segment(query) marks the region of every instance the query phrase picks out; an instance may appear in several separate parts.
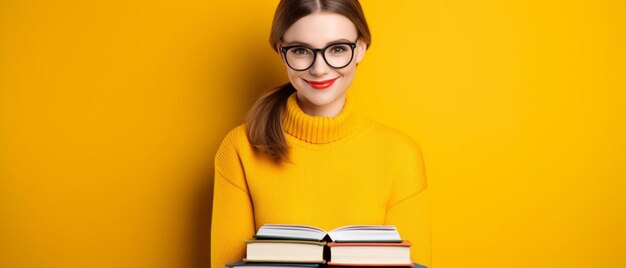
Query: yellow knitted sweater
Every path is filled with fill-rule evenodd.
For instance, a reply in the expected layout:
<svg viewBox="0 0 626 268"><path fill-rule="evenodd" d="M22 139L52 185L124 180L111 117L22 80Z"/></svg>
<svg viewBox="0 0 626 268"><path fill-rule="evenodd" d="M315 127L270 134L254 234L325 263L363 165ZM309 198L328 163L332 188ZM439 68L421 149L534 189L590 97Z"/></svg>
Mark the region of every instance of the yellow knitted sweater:
<svg viewBox="0 0 626 268"><path fill-rule="evenodd" d="M305 113L298 107L295 93L289 97L282 123L287 142L290 147L289 163L277 167L262 155L254 153L246 136L243 124L230 131L221 143L215 158L215 170L211 238L211 262L213 268L223 267L226 262L240 261L245 255L245 240L251 238L262 225L267 223L312 225L329 231L339 226L361 224L391 224L397 227L402 238L412 242L411 253L413 261L430 267L430 229L427 205L425 169L419 145L408 136L394 129L360 116L354 112L352 100L348 94L342 111L335 117L312 116Z"/></svg>

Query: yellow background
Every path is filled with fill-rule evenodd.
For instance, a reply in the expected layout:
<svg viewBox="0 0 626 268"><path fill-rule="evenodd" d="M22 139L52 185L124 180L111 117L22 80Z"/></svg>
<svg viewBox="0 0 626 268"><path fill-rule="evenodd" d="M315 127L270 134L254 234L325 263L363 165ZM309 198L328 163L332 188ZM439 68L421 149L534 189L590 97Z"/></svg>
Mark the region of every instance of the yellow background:
<svg viewBox="0 0 626 268"><path fill-rule="evenodd" d="M264 90L287 81L285 69L267 43L271 21L277 1L0 1L0 267L208 267L211 194L214 153L227 131L239 124L247 109ZM626 119L626 5L624 1L462 1L362 1L373 35L373 45L359 68L352 88L360 111L371 117L407 132L423 146L432 198L433 267L626 267Z"/></svg>

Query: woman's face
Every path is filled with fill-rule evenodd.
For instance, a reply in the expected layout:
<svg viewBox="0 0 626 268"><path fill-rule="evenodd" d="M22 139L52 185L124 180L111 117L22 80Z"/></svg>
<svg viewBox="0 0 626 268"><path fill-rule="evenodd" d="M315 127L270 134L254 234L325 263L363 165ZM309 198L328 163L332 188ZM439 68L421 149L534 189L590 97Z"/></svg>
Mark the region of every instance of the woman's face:
<svg viewBox="0 0 626 268"><path fill-rule="evenodd" d="M297 90L298 102L305 113L318 116L336 116L342 109L345 99L345 95L354 78L356 64L361 61L366 50L366 45L363 41L358 40L352 60L345 68L334 68L328 65L322 56L322 52L317 52L313 65L308 69L301 71L297 71L289 67L285 60L284 54L279 53L288 72L288 76L291 83ZM323 48L333 43L348 42L355 42L358 36L357 29L349 19L341 15L333 13L318 12L306 16L294 23L284 34L282 43L277 45L284 47L295 45L301 45L311 48ZM314 83L329 80L334 82ZM332 63L331 58L326 58Z"/></svg>

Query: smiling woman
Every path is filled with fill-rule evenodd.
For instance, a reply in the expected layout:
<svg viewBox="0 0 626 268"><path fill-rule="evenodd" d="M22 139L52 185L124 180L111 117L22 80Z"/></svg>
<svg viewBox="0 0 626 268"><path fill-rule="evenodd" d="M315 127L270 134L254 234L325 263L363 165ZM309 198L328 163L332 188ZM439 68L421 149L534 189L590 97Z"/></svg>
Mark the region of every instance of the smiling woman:
<svg viewBox="0 0 626 268"><path fill-rule="evenodd" d="M288 66L288 76L291 83L297 90L298 101L303 110L308 114L319 116L336 116L340 111L345 100L345 94L353 80L355 72L356 64L362 60L368 45L359 38L354 43L346 40L354 40L358 33L356 27L347 17L335 13L323 12L316 12L297 21L286 31L278 45L283 52L283 60ZM319 51L322 56L323 60L316 60ZM297 45L295 46L281 44L307 44L307 46ZM308 46L325 47L321 49L313 49Z"/></svg>
<svg viewBox="0 0 626 268"><path fill-rule="evenodd" d="M396 225L402 239L412 241L411 254L415 262L430 266L430 231L425 170L420 146L404 133L359 115L354 110L348 91L355 76L358 63L362 61L371 42L370 32L360 4L357 0L281 0L275 14L269 43L280 56L288 74L289 82L259 99L249 112L247 121L229 132L222 142L215 158L215 177L211 242L212 267L223 267L225 263L239 261L244 258L246 240L251 238L257 229L267 223L317 226L326 230L347 225Z"/></svg>

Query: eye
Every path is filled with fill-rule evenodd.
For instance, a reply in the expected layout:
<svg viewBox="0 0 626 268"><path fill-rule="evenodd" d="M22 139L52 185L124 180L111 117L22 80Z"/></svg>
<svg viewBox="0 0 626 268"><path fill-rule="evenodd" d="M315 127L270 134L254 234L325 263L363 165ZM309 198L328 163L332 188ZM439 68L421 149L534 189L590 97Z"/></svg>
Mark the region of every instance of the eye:
<svg viewBox="0 0 626 268"><path fill-rule="evenodd" d="M347 45L335 45L330 48L330 52L334 54L338 54L343 53L349 50Z"/></svg>
<svg viewBox="0 0 626 268"><path fill-rule="evenodd" d="M291 49L291 52L298 55L304 55L308 54L308 50L306 48L302 47L296 47Z"/></svg>

